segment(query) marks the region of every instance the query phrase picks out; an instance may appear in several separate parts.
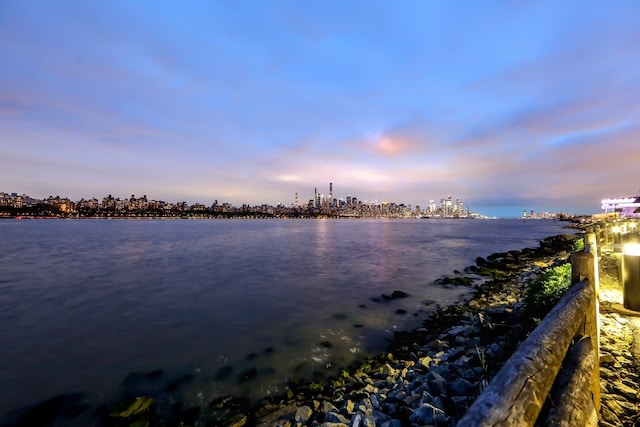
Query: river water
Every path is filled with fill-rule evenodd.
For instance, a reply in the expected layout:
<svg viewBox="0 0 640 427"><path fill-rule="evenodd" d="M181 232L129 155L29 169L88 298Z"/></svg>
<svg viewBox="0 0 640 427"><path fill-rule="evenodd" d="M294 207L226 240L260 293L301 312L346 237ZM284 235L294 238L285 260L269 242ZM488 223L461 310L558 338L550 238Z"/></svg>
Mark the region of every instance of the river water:
<svg viewBox="0 0 640 427"><path fill-rule="evenodd" d="M61 393L78 392L98 402L114 400L122 390L122 382L130 373L162 370L164 379L187 378L173 393L188 404L203 404L214 398L231 393L256 398L285 391L284 382L291 377L311 377L315 371L328 375L358 358L384 350L394 330L416 326L433 301L442 304L456 304L468 288L445 288L432 282L474 263L475 258L499 251L536 247L542 238L558 234L574 234L562 222L509 220L421 220L1 220L0 227L0 415ZM411 296L386 302L381 296L396 290L404 291Z"/></svg>

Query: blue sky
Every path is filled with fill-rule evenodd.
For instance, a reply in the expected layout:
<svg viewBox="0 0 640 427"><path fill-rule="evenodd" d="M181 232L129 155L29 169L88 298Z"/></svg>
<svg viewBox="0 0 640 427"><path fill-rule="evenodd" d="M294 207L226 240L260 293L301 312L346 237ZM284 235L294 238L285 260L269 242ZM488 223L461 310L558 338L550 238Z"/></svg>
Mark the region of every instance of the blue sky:
<svg viewBox="0 0 640 427"><path fill-rule="evenodd" d="M598 213L602 197L637 195L640 189L640 4L636 1L482 1L213 1L162 2L152 1L0 1L0 191L25 193L38 198L56 194L76 199L112 195L123 198L133 193L167 201L293 204L295 191L303 202L313 197L314 187L328 194L328 182L334 182L334 196L420 205L451 195L464 201L472 210L490 215L519 215L523 210Z"/></svg>

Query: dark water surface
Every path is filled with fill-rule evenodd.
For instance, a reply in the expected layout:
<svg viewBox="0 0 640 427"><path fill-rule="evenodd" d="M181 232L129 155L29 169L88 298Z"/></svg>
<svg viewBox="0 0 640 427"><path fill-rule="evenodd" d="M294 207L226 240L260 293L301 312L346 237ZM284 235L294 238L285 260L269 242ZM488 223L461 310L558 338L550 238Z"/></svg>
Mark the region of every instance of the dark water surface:
<svg viewBox="0 0 640 427"><path fill-rule="evenodd" d="M176 396L191 404L204 403L222 395L233 393L255 397L284 391L284 380L293 376L310 376L315 370L331 374L333 370L367 354L383 351L394 330L416 325L428 299L445 304L455 303L467 288L446 288L431 284L435 279L472 264L475 258L499 251L536 247L542 238L557 234L572 234L561 222L509 220L4 220L0 222L0 414L66 392L81 392L97 401L115 399L124 378L131 373L162 369L169 380L187 374L192 380L175 390ZM384 302L379 297L399 289L410 294L409 298ZM237 381L242 372L255 367L257 376L246 382ZM408 314L396 315L396 309L406 309Z"/></svg>

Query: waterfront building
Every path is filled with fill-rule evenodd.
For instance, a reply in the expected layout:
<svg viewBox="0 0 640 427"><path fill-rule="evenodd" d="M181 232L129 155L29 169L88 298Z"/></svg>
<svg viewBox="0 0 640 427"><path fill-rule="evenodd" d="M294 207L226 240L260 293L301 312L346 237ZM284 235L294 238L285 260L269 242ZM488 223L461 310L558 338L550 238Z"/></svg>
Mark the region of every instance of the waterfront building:
<svg viewBox="0 0 640 427"><path fill-rule="evenodd" d="M110 194L106 197L104 197L102 203L101 208L105 210L115 210L116 208L116 199Z"/></svg>
<svg viewBox="0 0 640 427"><path fill-rule="evenodd" d="M605 215L616 215L622 218L640 218L640 195L635 197L606 198L602 200L602 204L601 208L603 209Z"/></svg>
<svg viewBox="0 0 640 427"><path fill-rule="evenodd" d="M464 216L464 204L460 199L456 199L454 211L454 216L459 217Z"/></svg>
<svg viewBox="0 0 640 427"><path fill-rule="evenodd" d="M436 204L435 200L429 200L429 205L427 214L430 215L435 215L436 213Z"/></svg>

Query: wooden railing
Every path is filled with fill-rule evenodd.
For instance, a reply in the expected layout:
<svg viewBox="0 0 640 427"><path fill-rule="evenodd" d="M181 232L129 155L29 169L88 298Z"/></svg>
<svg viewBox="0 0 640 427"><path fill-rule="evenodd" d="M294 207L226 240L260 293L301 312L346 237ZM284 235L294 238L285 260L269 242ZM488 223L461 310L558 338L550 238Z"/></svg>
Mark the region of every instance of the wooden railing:
<svg viewBox="0 0 640 427"><path fill-rule="evenodd" d="M599 249L603 249L615 252L622 252L624 243L640 243L640 221L637 219L620 219L613 221L609 221L592 224L586 227L588 233L593 233Z"/></svg>
<svg viewBox="0 0 640 427"><path fill-rule="evenodd" d="M572 254L572 285L560 301L521 345L496 375L488 386L480 395L457 425L461 427L476 426L524 426L543 425L566 426L596 426L600 406L598 300L597 237L592 233L587 233L585 251Z"/></svg>

